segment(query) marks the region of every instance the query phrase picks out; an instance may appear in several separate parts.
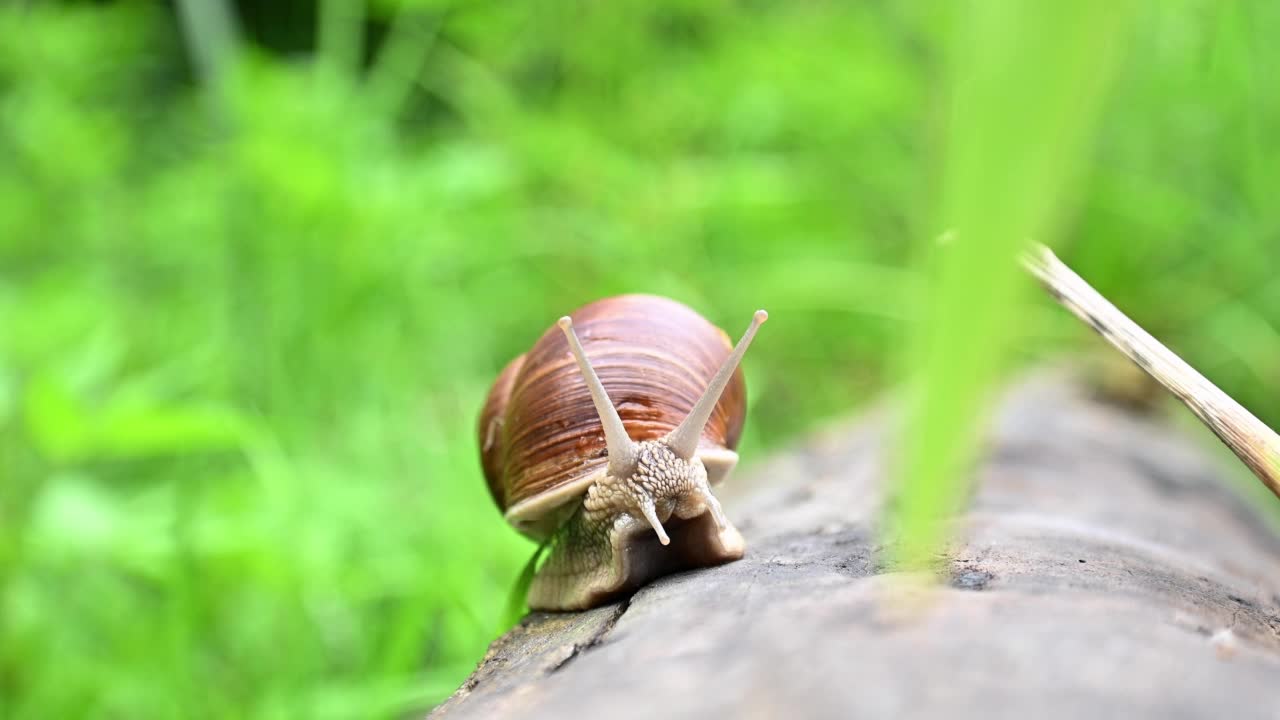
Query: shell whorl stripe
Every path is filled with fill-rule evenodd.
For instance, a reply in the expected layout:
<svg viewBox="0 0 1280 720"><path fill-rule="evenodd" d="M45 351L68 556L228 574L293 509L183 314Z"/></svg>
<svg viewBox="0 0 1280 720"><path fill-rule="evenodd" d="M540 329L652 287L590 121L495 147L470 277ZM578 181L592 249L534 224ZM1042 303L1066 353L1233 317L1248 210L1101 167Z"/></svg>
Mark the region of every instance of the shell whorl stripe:
<svg viewBox="0 0 1280 720"><path fill-rule="evenodd" d="M562 316L557 324L562 331L587 385L605 433L610 474L623 478L633 472L636 458L636 449L628 434L616 409L603 387L574 330L571 316ZM736 370L759 328L769 317L764 309L755 312L750 325L729 356L722 364L692 409L680 424L664 438L664 442L683 460L692 459L700 438L725 388Z"/></svg>
<svg viewBox="0 0 1280 720"><path fill-rule="evenodd" d="M689 414L665 439L666 444L681 458L687 460L692 458L700 437L720 397L759 328L768 318L767 312L762 309L756 311L750 325L731 354L721 366L709 384L707 389Z"/></svg>
<svg viewBox="0 0 1280 720"><path fill-rule="evenodd" d="M564 316L558 321L558 325L564 333L572 353L586 382L605 433L609 473L617 477L625 477L633 473L636 457L636 447L630 439L620 417L588 359L574 330L570 316Z"/></svg>
<svg viewBox="0 0 1280 720"><path fill-rule="evenodd" d="M495 381L482 409L479 420L479 434L481 449L481 462L489 491L496 504L501 508L507 507L507 494L502 482L503 446L501 442L506 429L504 425L506 408L517 376L524 364L527 355L522 354L513 359L504 367Z"/></svg>

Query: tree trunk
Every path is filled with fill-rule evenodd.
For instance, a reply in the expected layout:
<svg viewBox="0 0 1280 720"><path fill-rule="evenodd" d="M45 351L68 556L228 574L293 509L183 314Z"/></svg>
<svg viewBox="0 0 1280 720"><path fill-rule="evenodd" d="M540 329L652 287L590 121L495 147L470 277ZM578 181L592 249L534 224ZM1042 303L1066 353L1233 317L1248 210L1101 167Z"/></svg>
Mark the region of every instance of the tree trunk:
<svg viewBox="0 0 1280 720"><path fill-rule="evenodd" d="M974 474L975 492L946 559L950 582L926 596L903 594L904 576L882 571L876 522L883 504L890 414L881 412L756 466L725 505L749 543L747 558L724 566L660 579L624 602L582 613L532 615L493 644L476 671L432 718L646 718L1045 717L1280 718L1280 542L1264 520L1224 485L1223 474L1182 432L1100 401L1057 374L1043 374L1021 385L1003 401ZM911 596L921 603L912 610L902 607Z"/></svg>

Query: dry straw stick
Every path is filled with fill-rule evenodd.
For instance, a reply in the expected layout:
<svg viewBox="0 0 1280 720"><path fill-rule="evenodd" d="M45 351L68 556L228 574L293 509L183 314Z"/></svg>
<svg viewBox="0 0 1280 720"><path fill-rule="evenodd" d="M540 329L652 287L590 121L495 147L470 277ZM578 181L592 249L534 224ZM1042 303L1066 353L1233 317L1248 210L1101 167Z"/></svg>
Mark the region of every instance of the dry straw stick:
<svg viewBox="0 0 1280 720"><path fill-rule="evenodd" d="M1023 264L1061 304L1175 395L1246 464L1273 493L1280 497L1280 436L1125 315L1056 257L1047 247L1036 245L1023 259Z"/></svg>

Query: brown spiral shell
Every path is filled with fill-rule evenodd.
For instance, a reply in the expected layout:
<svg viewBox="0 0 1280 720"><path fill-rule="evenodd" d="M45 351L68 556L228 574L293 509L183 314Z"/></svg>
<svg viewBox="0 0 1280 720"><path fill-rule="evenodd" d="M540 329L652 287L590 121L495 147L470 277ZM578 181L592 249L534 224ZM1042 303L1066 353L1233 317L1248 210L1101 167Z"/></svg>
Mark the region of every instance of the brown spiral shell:
<svg viewBox="0 0 1280 720"><path fill-rule="evenodd" d="M603 430L589 392L561 331L552 325L527 353L512 360L496 378L480 414L479 431L482 467L495 503L521 531L541 540L557 523L540 519L579 496L607 463ZM648 295L623 295L595 301L571 313L573 324L588 357L633 441L658 439L674 429L690 411L732 349L730 337L692 309L674 300ZM699 448L734 450L740 437L746 410L746 388L740 368L733 375L702 434ZM518 521L513 515L537 516Z"/></svg>

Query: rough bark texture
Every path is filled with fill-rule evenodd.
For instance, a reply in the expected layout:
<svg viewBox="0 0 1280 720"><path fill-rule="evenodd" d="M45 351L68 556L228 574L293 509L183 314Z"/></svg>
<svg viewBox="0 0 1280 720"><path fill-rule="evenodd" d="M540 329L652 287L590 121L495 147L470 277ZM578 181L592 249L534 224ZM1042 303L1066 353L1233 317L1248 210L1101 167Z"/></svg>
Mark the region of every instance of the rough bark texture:
<svg viewBox="0 0 1280 720"><path fill-rule="evenodd" d="M976 490L947 559L951 580L914 612L903 612L902 576L882 572L875 522L885 498L887 414L825 433L804 446L756 466L726 507L748 540L747 558L723 567L673 576L647 586L628 601L578 614L534 614L493 644L474 675L432 715L441 718L640 718L1049 717L1280 718L1280 543L1265 522L1223 484L1221 470L1178 430L1101 403L1057 376L1040 376L1009 393L986 439L982 461L973 469Z"/></svg>

